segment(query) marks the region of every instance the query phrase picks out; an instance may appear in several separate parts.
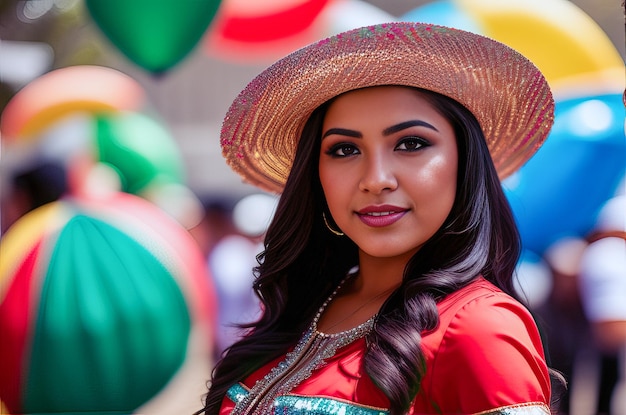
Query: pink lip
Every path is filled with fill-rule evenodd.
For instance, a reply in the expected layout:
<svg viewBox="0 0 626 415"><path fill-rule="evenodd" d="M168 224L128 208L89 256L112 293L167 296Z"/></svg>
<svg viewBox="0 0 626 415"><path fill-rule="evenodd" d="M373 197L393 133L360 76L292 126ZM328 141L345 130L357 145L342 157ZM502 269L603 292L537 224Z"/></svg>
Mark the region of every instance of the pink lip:
<svg viewBox="0 0 626 415"><path fill-rule="evenodd" d="M408 210L407 209L391 205L382 205L378 206L369 206L358 211L357 213L360 220L367 225L373 227L382 227L389 226L401 219L405 215Z"/></svg>

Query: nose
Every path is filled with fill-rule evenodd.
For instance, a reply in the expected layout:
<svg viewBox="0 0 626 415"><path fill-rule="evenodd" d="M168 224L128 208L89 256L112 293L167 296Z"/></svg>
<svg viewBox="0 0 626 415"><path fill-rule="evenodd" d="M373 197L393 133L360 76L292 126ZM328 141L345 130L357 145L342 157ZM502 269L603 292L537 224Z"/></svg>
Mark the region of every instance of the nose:
<svg viewBox="0 0 626 415"><path fill-rule="evenodd" d="M361 191L367 192L375 194L379 194L386 190L396 190L398 183L394 173L393 164L382 155L373 155L364 159L363 171L359 186Z"/></svg>

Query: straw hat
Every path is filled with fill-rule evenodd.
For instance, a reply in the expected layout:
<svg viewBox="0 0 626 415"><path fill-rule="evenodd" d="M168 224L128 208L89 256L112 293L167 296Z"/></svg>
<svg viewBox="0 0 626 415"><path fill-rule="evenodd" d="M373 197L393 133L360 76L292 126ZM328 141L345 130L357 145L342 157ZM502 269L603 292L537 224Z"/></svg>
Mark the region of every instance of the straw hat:
<svg viewBox="0 0 626 415"><path fill-rule="evenodd" d="M554 103L548 84L536 66L519 53L501 43L477 34L431 24L398 22L359 28L325 39L294 52L272 65L252 80L233 102L224 119L221 134L222 152L231 168L247 182L270 192L281 193L289 174L303 127L311 113L324 102L344 92L369 86L392 85L412 86L434 91L455 99L473 113L481 125L495 165L501 178L506 177L525 163L543 143L553 123Z"/></svg>

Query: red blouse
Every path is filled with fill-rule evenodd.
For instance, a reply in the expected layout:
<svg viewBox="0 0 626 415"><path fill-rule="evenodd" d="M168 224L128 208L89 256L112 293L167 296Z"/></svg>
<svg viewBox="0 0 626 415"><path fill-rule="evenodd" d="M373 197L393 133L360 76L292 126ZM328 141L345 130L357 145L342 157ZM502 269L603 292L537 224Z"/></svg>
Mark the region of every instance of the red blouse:
<svg viewBox="0 0 626 415"><path fill-rule="evenodd" d="M464 288L448 296L439 303L440 323L436 329L423 335L421 346L426 358L426 373L409 414L459 414L496 413L498 408L508 407L508 413L549 413L550 381L540 337L535 322L526 308L483 278L479 278ZM324 366L313 371L310 376L292 389L285 401L315 399L320 402L347 405L346 414L357 413L384 414L389 406L389 400L373 383L362 367L366 345L363 337L337 350ZM264 366L235 387L246 392L284 358L279 358ZM235 405L233 395L224 399L220 415L230 414ZM284 414L311 413L286 408L279 411ZM319 414L340 412L317 410Z"/></svg>

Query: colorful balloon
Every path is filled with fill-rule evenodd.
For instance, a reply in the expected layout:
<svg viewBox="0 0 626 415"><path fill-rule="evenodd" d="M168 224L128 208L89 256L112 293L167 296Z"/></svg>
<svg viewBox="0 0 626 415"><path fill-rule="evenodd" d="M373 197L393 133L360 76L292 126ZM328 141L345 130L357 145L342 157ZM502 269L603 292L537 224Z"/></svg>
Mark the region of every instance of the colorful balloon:
<svg viewBox="0 0 626 415"><path fill-rule="evenodd" d="M595 93L604 93L608 90L598 88L612 85L611 91L624 86L624 62L616 48L599 25L581 9L570 1L564 0L455 0L459 7L475 20L483 30L482 34L502 42L522 53L537 65L545 76L553 90L558 93L565 89L587 87L588 82Z"/></svg>
<svg viewBox="0 0 626 415"><path fill-rule="evenodd" d="M86 0L87 10L97 25L113 44L134 63L153 74L163 74L181 61L193 50L205 33L220 5L220 0L189 0L185 1L173 0L135 0L131 1L121 0Z"/></svg>
<svg viewBox="0 0 626 415"><path fill-rule="evenodd" d="M229 60L242 61L272 61L309 43L320 37L323 29L318 22L318 18L330 0L276 0L257 2L252 2L248 0L225 0L213 24L207 34L206 43L207 53Z"/></svg>
<svg viewBox="0 0 626 415"><path fill-rule="evenodd" d="M618 51L601 27L582 10L571 2L566 0L440 0L418 7L405 14L401 19L412 21L424 21L451 26L481 34L502 42L524 54L540 68L556 94L571 97L575 95L606 93L623 90L624 82L624 63Z"/></svg>
<svg viewBox="0 0 626 415"><path fill-rule="evenodd" d="M152 118L140 113L120 112L112 114L96 114L94 118L95 132L95 159L110 166L120 175L123 192L138 194L149 186L159 183L166 184L175 183L182 184L185 180L185 175L182 156L176 143L164 126Z"/></svg>
<svg viewBox="0 0 626 415"><path fill-rule="evenodd" d="M621 94L612 94L557 101L554 126L546 142L519 172L504 182L505 190L518 224L524 247L540 255L550 245L561 238L574 236L585 237L592 228L601 206L614 195L626 171L626 141L624 137L624 108Z"/></svg>
<svg viewBox="0 0 626 415"><path fill-rule="evenodd" d="M12 413L129 413L154 397L177 372L185 360L193 327L214 328L215 296L203 259L193 238L179 225L148 202L129 194L115 193L105 197L90 199L69 198L43 206L20 219L3 237L0 254L5 260L0 263L0 331L0 364L4 373L0 378L0 398ZM205 337L201 340L209 356L209 339Z"/></svg>
<svg viewBox="0 0 626 415"><path fill-rule="evenodd" d="M145 94L141 86L129 76L117 70L100 66L82 65L62 68L50 72L32 81L19 91L7 104L0 119L0 130L4 140L20 140L34 137L55 122L71 113L82 112L91 113L123 110L134 111L145 105Z"/></svg>
<svg viewBox="0 0 626 415"><path fill-rule="evenodd" d="M186 177L183 157L178 145L165 126L158 119L139 112L119 111L87 113L76 111L51 124L27 143L20 141L10 143L5 148L10 165L5 170L10 177L12 172L21 172L41 164L52 163L70 175L70 192L84 186L94 188L119 190L140 196L156 204L176 219L187 228L193 227L200 220L201 214L200 202L192 191L185 186ZM101 173L106 174L106 180L91 180L93 171L99 174L97 179L105 178Z"/></svg>

